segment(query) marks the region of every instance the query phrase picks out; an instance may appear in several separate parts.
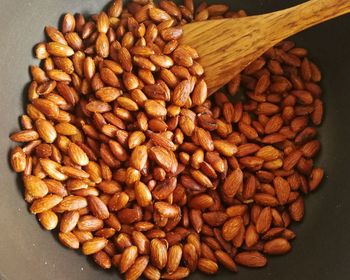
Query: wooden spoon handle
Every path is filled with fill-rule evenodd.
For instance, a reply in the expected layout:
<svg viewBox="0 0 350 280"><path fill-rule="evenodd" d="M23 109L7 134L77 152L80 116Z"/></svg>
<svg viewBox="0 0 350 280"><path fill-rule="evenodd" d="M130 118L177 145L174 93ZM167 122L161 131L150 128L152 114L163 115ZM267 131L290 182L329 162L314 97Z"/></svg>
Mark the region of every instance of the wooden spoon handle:
<svg viewBox="0 0 350 280"><path fill-rule="evenodd" d="M262 16L267 25L265 29L261 27L261 30L266 30L266 34L260 34L263 36L268 36L271 41L271 45L273 45L288 37L308 28L315 25L328 20L350 12L350 0L310 0L310 1L288 9L267 14Z"/></svg>
<svg viewBox="0 0 350 280"><path fill-rule="evenodd" d="M307 28L330 19L350 12L350 0L310 0L310 1L288 9L267 14L235 19L222 19L199 22L184 25L184 35L182 39L182 43L189 44L196 48L201 58L200 62L204 67L206 73L205 78L208 88L210 94L221 87L242 71L245 67L260 56L270 48L285 39Z"/></svg>

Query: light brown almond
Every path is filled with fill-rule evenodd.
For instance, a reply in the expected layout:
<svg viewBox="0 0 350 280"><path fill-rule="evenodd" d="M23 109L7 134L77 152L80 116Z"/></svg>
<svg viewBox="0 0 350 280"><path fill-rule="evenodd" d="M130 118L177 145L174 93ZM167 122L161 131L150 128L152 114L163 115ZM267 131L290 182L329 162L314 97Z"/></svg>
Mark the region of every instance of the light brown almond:
<svg viewBox="0 0 350 280"><path fill-rule="evenodd" d="M104 248L107 244L108 240L104 238L98 237L96 237L83 243L82 247L82 251L84 255L89 255L94 254L98 252Z"/></svg>
<svg viewBox="0 0 350 280"><path fill-rule="evenodd" d="M47 210L38 214L38 216L37 216L40 223L43 227L43 228L47 230L51 230L55 229L58 223L58 218L56 214L52 211L51 210Z"/></svg>

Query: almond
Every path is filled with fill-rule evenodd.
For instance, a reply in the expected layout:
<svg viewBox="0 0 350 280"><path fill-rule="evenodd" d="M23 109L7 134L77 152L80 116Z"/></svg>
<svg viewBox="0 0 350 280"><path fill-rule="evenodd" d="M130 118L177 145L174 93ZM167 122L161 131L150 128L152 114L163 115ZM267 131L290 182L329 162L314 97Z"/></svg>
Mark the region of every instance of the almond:
<svg viewBox="0 0 350 280"><path fill-rule="evenodd" d="M222 140L214 140L214 146L217 151L221 154L225 156L230 157L234 155L237 151L237 147L233 144L229 143L228 141Z"/></svg>
<svg viewBox="0 0 350 280"><path fill-rule="evenodd" d="M68 46L58 42L50 42L46 45L46 49L49 54L54 56L63 57L68 57L73 55L74 54L74 50Z"/></svg>
<svg viewBox="0 0 350 280"><path fill-rule="evenodd" d="M83 166L87 165L89 163L89 159L85 152L77 145L75 143L71 142L68 146L68 154L73 161L77 164Z"/></svg>
<svg viewBox="0 0 350 280"><path fill-rule="evenodd" d="M267 261L265 257L260 253L255 251L250 251L252 252L246 252L238 253L235 257L235 261L239 264L243 266L252 267L256 268L257 267L263 267L266 265Z"/></svg>
<svg viewBox="0 0 350 280"><path fill-rule="evenodd" d="M109 216L109 212L107 207L105 203L98 197L92 196L88 196L87 199L88 206L93 215L98 218L102 220L107 219Z"/></svg>
<svg viewBox="0 0 350 280"><path fill-rule="evenodd" d="M147 100L144 105L145 110L148 115L152 117L162 117L166 116L167 112L166 108L158 102L153 100Z"/></svg>
<svg viewBox="0 0 350 280"><path fill-rule="evenodd" d="M195 246L194 245L190 243L186 243L183 248L183 258L186 263L187 267L193 272L196 268L198 263L198 257Z"/></svg>
<svg viewBox="0 0 350 280"><path fill-rule="evenodd" d="M42 198L36 199L33 203L30 208L30 211L34 214L42 213L43 212L51 209L57 205L61 202L63 198L57 195L52 194L48 194L48 195Z"/></svg>
<svg viewBox="0 0 350 280"><path fill-rule="evenodd" d="M157 267L157 268L162 269L164 268L167 262L167 248L164 242L162 242L162 240L157 239L153 239L150 244L150 256L152 264Z"/></svg>
<svg viewBox="0 0 350 280"><path fill-rule="evenodd" d="M137 258L135 262L127 272L126 271L125 278L127 280L137 280L142 274L146 268L149 262L149 257L147 256L141 256Z"/></svg>
<svg viewBox="0 0 350 280"><path fill-rule="evenodd" d="M193 197L189 202L189 207L197 209L205 209L211 207L214 203L213 199L208 195L204 194L203 194Z"/></svg>
<svg viewBox="0 0 350 280"><path fill-rule="evenodd" d="M189 80L185 80L181 82L175 87L172 97L172 100L174 104L181 107L184 106L187 100L190 96L191 91L190 82Z"/></svg>
<svg viewBox="0 0 350 280"><path fill-rule="evenodd" d="M291 249L291 245L290 244L286 239L281 238L278 238L274 239L265 243L264 246L264 253L265 253L273 255L279 255L288 253Z"/></svg>
<svg viewBox="0 0 350 280"><path fill-rule="evenodd" d="M300 221L303 219L304 213L304 201L302 197L299 197L296 201L291 204L290 204L289 208L289 212L292 219L296 221Z"/></svg>
<svg viewBox="0 0 350 280"><path fill-rule="evenodd" d="M189 276L190 272L190 270L186 267L181 267L180 265L176 271L172 273L168 273L168 272L163 274L162 277L164 279L172 280L183 279Z"/></svg>
<svg viewBox="0 0 350 280"><path fill-rule="evenodd" d="M224 182L222 189L226 196L230 197L234 197L242 185L243 183L243 174L241 170L239 169L235 169L237 170L232 171L227 177Z"/></svg>
<svg viewBox="0 0 350 280"><path fill-rule="evenodd" d="M173 218L180 214L180 211L178 207L165 202L157 202L154 204L154 208L162 217L167 218Z"/></svg>
<svg viewBox="0 0 350 280"><path fill-rule="evenodd" d="M311 173L310 175L309 186L310 190L313 191L318 187L322 180L324 176L324 170L321 168L314 168Z"/></svg>
<svg viewBox="0 0 350 280"><path fill-rule="evenodd" d="M110 269L111 267L111 259L108 254L103 251L96 252L93 256L94 261L101 267L104 269Z"/></svg>
<svg viewBox="0 0 350 280"><path fill-rule="evenodd" d="M237 216L226 221L223 226L222 229L222 235L225 240L229 241L233 239L238 234L242 224L243 224L242 218L238 216Z"/></svg>
<svg viewBox="0 0 350 280"><path fill-rule="evenodd" d="M236 272L237 270L236 264L235 263L231 257L230 255L225 252L221 250L217 250L216 252L215 250L215 257L217 258L218 262L220 262L223 266L231 271Z"/></svg>
<svg viewBox="0 0 350 280"><path fill-rule="evenodd" d="M70 195L72 196L67 196L64 198L63 199L57 207L56 209L60 212L77 210L88 206L87 200L83 197L77 196Z"/></svg>
<svg viewBox="0 0 350 280"><path fill-rule="evenodd" d="M177 170L178 164L177 160L174 153L171 151L159 146L153 146L149 151L149 155L151 159L155 161L158 165L162 167L165 171L173 173Z"/></svg>
<svg viewBox="0 0 350 280"><path fill-rule="evenodd" d="M142 232L138 231L133 231L132 234L132 238L134 243L137 247L140 254L149 254L150 252L150 242L148 239Z"/></svg>
<svg viewBox="0 0 350 280"><path fill-rule="evenodd" d="M144 168L146 164L148 159L148 155L147 148L145 145L141 145L134 148L131 154L130 161L130 165L136 169L141 170Z"/></svg>
<svg viewBox="0 0 350 280"><path fill-rule="evenodd" d="M28 130L23 130L19 132L11 134L10 138L12 141L19 142L29 142L31 141L36 140L39 138L39 134L35 131L30 129Z"/></svg>
<svg viewBox="0 0 350 280"><path fill-rule="evenodd" d="M98 237L96 237L83 243L82 247L82 251L84 255L89 255L94 254L102 250L107 244L108 240L104 238Z"/></svg>
<svg viewBox="0 0 350 280"><path fill-rule="evenodd" d="M79 241L77 237L72 233L71 232L63 233L62 232L58 234L59 239L62 244L67 247L73 249L78 249L79 247Z"/></svg>
<svg viewBox="0 0 350 280"><path fill-rule="evenodd" d="M130 246L124 250L121 256L120 264L119 265L119 269L121 273L125 273L135 262L138 255L137 248L136 246Z"/></svg>
<svg viewBox="0 0 350 280"><path fill-rule="evenodd" d="M11 165L14 171L19 173L24 171L26 167L26 155L23 150L23 149L17 146L11 151L11 157L10 155L11 161Z"/></svg>
<svg viewBox="0 0 350 280"><path fill-rule="evenodd" d="M281 205L285 204L289 201L288 200L290 193L290 187L288 181L284 179L281 177L275 177L273 182L275 187L277 197Z"/></svg>
<svg viewBox="0 0 350 280"><path fill-rule="evenodd" d="M168 260L166 268L168 273L170 274L175 272L179 267L182 256L182 249L180 245L174 245L170 247L168 251L168 256L167 258Z"/></svg>
<svg viewBox="0 0 350 280"><path fill-rule="evenodd" d="M28 176L24 176L23 179L25 190L34 198L41 198L47 195L48 191L48 187L47 187L46 183L39 178L35 176L30 175Z"/></svg>
<svg viewBox="0 0 350 280"><path fill-rule="evenodd" d="M209 259L204 258L200 258L198 261L198 269L203 272L207 274L214 274L218 271L218 267L217 263Z"/></svg>
<svg viewBox="0 0 350 280"><path fill-rule="evenodd" d="M214 149L214 143L211 136L209 132L206 131L202 128L196 128L195 130L195 134L198 139L200 146L202 146L203 149L207 151L213 151Z"/></svg>
<svg viewBox="0 0 350 280"><path fill-rule="evenodd" d="M271 210L269 207L265 207L260 213L260 214L256 222L256 229L257 233L265 233L270 228L272 220Z"/></svg>
<svg viewBox="0 0 350 280"><path fill-rule="evenodd" d="M143 183L142 182L138 182L136 183L135 184L135 197L138 203L141 207L146 207L151 204L152 200L152 195L150 191L147 186Z"/></svg>
<svg viewBox="0 0 350 280"><path fill-rule="evenodd" d="M41 225L47 230L52 230L57 227L58 222L58 218L56 214L52 211L51 210L47 210L38 214L38 219Z"/></svg>
<svg viewBox="0 0 350 280"><path fill-rule="evenodd" d="M62 233L66 233L72 231L76 226L79 220L79 218L80 216L78 211L76 210L72 211L69 211L64 213L61 218L60 229L60 230Z"/></svg>

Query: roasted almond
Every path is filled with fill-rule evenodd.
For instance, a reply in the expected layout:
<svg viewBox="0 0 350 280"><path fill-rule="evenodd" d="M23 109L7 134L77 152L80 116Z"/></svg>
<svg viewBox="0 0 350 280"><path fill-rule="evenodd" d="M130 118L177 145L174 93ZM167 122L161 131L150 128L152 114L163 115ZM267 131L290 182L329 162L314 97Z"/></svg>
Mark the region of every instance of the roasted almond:
<svg viewBox="0 0 350 280"><path fill-rule="evenodd" d="M47 210L38 214L38 216L37 216L40 223L46 230L52 230L57 227L58 222L58 218L56 214L52 211L51 210Z"/></svg>
<svg viewBox="0 0 350 280"><path fill-rule="evenodd" d="M82 248L82 250L83 254L88 255L94 254L102 250L107 244L108 240L104 238L98 237L96 237L83 243Z"/></svg>
<svg viewBox="0 0 350 280"><path fill-rule="evenodd" d="M88 206L93 215L98 218L103 220L108 218L109 216L109 212L107 207L105 203L98 197L92 196L88 196L87 199Z"/></svg>
<svg viewBox="0 0 350 280"><path fill-rule="evenodd" d="M135 262L137 257L138 257L138 251L136 246L130 246L124 250L121 256L120 264L119 265L119 269L121 273L125 273Z"/></svg>
<svg viewBox="0 0 350 280"><path fill-rule="evenodd" d="M291 245L290 244L286 239L281 238L278 238L274 239L265 243L264 246L264 253L265 253L273 255L279 255L288 253L291 249Z"/></svg>
<svg viewBox="0 0 350 280"><path fill-rule="evenodd" d="M37 199L34 201L30 208L30 211L34 214L42 213L43 212L51 209L57 205L61 202L63 198L60 196L52 194L48 194L47 196Z"/></svg>
<svg viewBox="0 0 350 280"><path fill-rule="evenodd" d="M23 149L17 146L11 152L11 165L14 171L17 172L22 172L25 170L26 166L26 155L23 150Z"/></svg>
<svg viewBox="0 0 350 280"><path fill-rule="evenodd" d="M260 253L256 251L253 251L249 252L244 252L238 253L235 257L235 261L239 264L243 266L252 267L263 267L266 265L267 261L265 257Z"/></svg>

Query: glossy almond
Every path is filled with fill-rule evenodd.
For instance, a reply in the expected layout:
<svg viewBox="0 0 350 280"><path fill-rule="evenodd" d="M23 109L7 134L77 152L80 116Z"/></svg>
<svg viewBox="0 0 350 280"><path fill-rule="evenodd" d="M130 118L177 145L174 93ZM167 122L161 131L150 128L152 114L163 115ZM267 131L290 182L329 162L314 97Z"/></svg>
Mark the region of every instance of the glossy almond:
<svg viewBox="0 0 350 280"><path fill-rule="evenodd" d="M47 143L53 143L55 140L57 136L57 133L54 126L48 121L43 119L39 119L37 120L36 120L35 124L37 131L42 139Z"/></svg>
<svg viewBox="0 0 350 280"><path fill-rule="evenodd" d="M229 197L234 197L238 191L241 186L243 182L243 174L241 170L240 169L236 169L229 174L225 180L223 185L222 188L224 193Z"/></svg>
<svg viewBox="0 0 350 280"><path fill-rule="evenodd" d="M130 246L124 250L121 256L120 264L119 265L119 269L121 273L125 273L135 262L137 257L138 257L138 251L136 246Z"/></svg>
<svg viewBox="0 0 350 280"><path fill-rule="evenodd" d="M168 261L166 267L167 272L170 273L170 274L175 272L178 268L179 267L182 256L182 249L180 245L174 245L168 249Z"/></svg>
<svg viewBox="0 0 350 280"><path fill-rule="evenodd" d="M59 239L62 244L67 247L73 249L78 249L79 247L79 241L77 237L72 233L71 232L63 233L62 232L58 234Z"/></svg>
<svg viewBox="0 0 350 280"><path fill-rule="evenodd" d="M23 150L23 149L17 146L11 151L11 155L10 157L12 169L16 172L22 172L25 170L26 166L26 155Z"/></svg>
<svg viewBox="0 0 350 280"><path fill-rule="evenodd" d="M149 257L147 256L141 256L137 258L135 262L127 272L126 271L125 278L127 280L137 280L142 274L146 268L149 262Z"/></svg>
<svg viewBox="0 0 350 280"><path fill-rule="evenodd" d="M290 244L286 239L281 238L278 238L274 239L265 243L264 248L264 253L265 253L273 255L280 255L288 253L291 249L291 245Z"/></svg>
<svg viewBox="0 0 350 280"><path fill-rule="evenodd" d="M246 252L238 253L235 257L235 261L239 264L243 266L252 267L256 268L259 267L264 267L267 263L267 261L265 257L260 253L255 251L250 251L252 252Z"/></svg>
<svg viewBox="0 0 350 280"><path fill-rule="evenodd" d="M152 200L152 195L150 191L147 186L143 183L141 182L137 182L135 185L135 197L138 203L141 207L146 207L151 204Z"/></svg>
<svg viewBox="0 0 350 280"><path fill-rule="evenodd" d="M105 203L98 197L92 196L88 196L87 199L88 206L93 215L98 218L103 220L108 218L109 216L109 211Z"/></svg>
<svg viewBox="0 0 350 280"><path fill-rule="evenodd" d="M96 237L83 243L82 247L82 251L84 255L90 255L98 252L104 248L107 244L108 240L104 238L98 237Z"/></svg>
<svg viewBox="0 0 350 280"><path fill-rule="evenodd" d="M56 228L58 223L58 218L56 214L52 211L51 210L47 210L38 214L38 216L37 216L40 223L46 230L52 230Z"/></svg>
<svg viewBox="0 0 350 280"><path fill-rule="evenodd" d="M167 248L164 242L162 242L162 240L157 239L153 239L150 244L150 259L153 265L160 269L163 269L165 266L167 262Z"/></svg>
<svg viewBox="0 0 350 280"><path fill-rule="evenodd" d="M30 208L30 211L34 214L42 213L43 212L51 209L57 205L61 202L63 198L60 196L52 194L48 194L48 195L42 198L36 199L32 204Z"/></svg>
<svg viewBox="0 0 350 280"><path fill-rule="evenodd" d="M45 196L48 192L48 188L45 182L43 181L39 178L35 176L30 175L28 176L24 176L23 179L24 186L26 191L34 198L41 198Z"/></svg>
<svg viewBox="0 0 350 280"><path fill-rule="evenodd" d="M242 218L238 216L237 216L226 221L223 226L222 229L222 235L225 240L229 241L236 237L243 223Z"/></svg>

